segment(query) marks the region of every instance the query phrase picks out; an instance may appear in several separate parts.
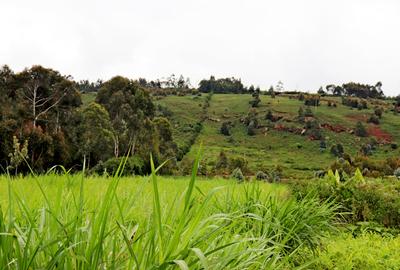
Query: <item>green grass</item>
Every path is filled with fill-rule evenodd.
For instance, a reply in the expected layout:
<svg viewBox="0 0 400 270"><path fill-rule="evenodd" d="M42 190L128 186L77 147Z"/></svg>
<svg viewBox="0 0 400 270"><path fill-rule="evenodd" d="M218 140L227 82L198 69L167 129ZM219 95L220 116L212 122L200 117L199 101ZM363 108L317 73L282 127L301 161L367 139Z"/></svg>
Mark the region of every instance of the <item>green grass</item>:
<svg viewBox="0 0 400 270"><path fill-rule="evenodd" d="M186 144L190 138L188 133L192 132L192 127L197 123L201 121L202 109L204 102L204 96L167 96L155 101L159 104L168 108L172 112L172 116L170 119L171 124L173 127L173 136L178 146L182 146Z"/></svg>
<svg viewBox="0 0 400 270"><path fill-rule="evenodd" d="M327 238L323 243L318 253L318 257L311 269L329 269L348 270L352 269L357 270L399 269L400 263L399 248L400 250L400 237L384 237L377 234L367 233L355 238L348 234L343 234ZM301 258L306 260L314 257L305 257Z"/></svg>
<svg viewBox="0 0 400 270"><path fill-rule="evenodd" d="M95 92L91 92L87 93L82 93L81 96L82 102L84 107L85 106L86 106L92 102L94 102L96 98L97 93Z"/></svg>
<svg viewBox="0 0 400 270"><path fill-rule="evenodd" d="M248 136L244 124L240 121L247 113L250 108L249 102L252 97L246 94L239 95L235 94L213 94L208 111L208 119L203 124L203 128L194 146L185 158L193 159L198 149L196 145L202 143L205 147L204 160L210 169L215 163L220 152L224 151L230 156L240 156L248 159L250 170L254 173L259 170L272 170L277 164L284 167L285 178L295 178L310 177L318 170L324 170L337 158L330 154L329 149L332 145L339 143L343 145L346 152L353 156L357 155L362 144L369 142L370 138L360 138L347 132L337 133L324 129L323 134L326 139L328 148L322 153L319 148L319 141L312 141L306 136L297 135L292 133L270 129L267 131L260 127L255 136ZM368 117L372 112L373 105L369 105L370 109L361 111L342 105L340 98L332 97L327 97L322 99L321 106L311 109L319 123L327 123L331 125L339 125L349 129L354 128L357 122L357 118ZM299 107L304 106L302 102L294 98L280 97L273 99L271 97L262 95L260 105L257 109L260 125L266 125L264 118L267 111L271 110L274 114L285 118L278 123L288 126L303 128L302 124L296 121ZM174 115L174 121L183 121L189 117L189 108L195 108L187 101L190 97L166 97L164 104L177 112ZM400 141L400 116L387 112L382 116L380 128L393 136L394 142ZM394 150L388 145L380 145L372 158L381 159L391 156L396 156L400 155L400 149ZM234 125L230 139L220 133L221 122L231 121ZM338 104L336 108L327 106L327 100L332 100ZM181 133L176 137L178 141L186 136Z"/></svg>
<svg viewBox="0 0 400 270"><path fill-rule="evenodd" d="M86 178L81 175L51 175L10 180L5 177L0 178L1 203L0 224L0 269L218 269L284 269L293 264L291 260L301 247L316 250L326 231L333 231L337 207L331 203L320 204L316 199L310 197L298 202L290 198L285 187L267 184L252 183L242 184L225 180L196 180L197 165L190 179L159 179L153 166L151 178Z"/></svg>

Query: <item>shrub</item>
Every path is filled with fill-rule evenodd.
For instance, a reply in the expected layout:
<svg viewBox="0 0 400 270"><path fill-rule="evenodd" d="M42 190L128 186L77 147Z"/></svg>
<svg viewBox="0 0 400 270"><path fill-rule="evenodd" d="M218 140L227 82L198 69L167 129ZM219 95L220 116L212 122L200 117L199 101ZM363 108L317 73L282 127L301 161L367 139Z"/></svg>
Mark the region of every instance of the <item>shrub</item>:
<svg viewBox="0 0 400 270"><path fill-rule="evenodd" d="M309 117L313 117L314 115L310 107L311 106L307 106L305 112L304 111L304 116Z"/></svg>
<svg viewBox="0 0 400 270"><path fill-rule="evenodd" d="M231 135L230 130L231 126L231 122L223 122L220 129L221 134L226 135L224 136L229 136Z"/></svg>
<svg viewBox="0 0 400 270"><path fill-rule="evenodd" d="M229 163L229 168L232 170L236 169L234 168L239 168L243 171L248 172L248 167L247 169L248 163L248 161L243 157L232 157L234 158L230 158Z"/></svg>
<svg viewBox="0 0 400 270"><path fill-rule="evenodd" d="M360 151L362 155L367 156L372 155L372 146L369 144L363 144L361 147Z"/></svg>
<svg viewBox="0 0 400 270"><path fill-rule="evenodd" d="M304 101L304 105L309 106L319 106L320 100L320 99L319 95L310 95L306 97Z"/></svg>
<svg viewBox="0 0 400 270"><path fill-rule="evenodd" d="M274 117L271 110L268 110L266 114L265 120L266 119L267 120L274 121Z"/></svg>
<svg viewBox="0 0 400 270"><path fill-rule="evenodd" d="M94 172L98 174L104 174L112 176L115 175L119 167L123 162L125 158L124 157L121 157L117 158L111 158L104 162L99 162L96 166L92 168L92 172ZM135 156L128 158L125 165L124 170L119 173L122 175L142 175L146 173L144 161L139 157Z"/></svg>
<svg viewBox="0 0 400 270"><path fill-rule="evenodd" d="M396 181L382 180L376 179L366 182L358 169L354 176L343 181L342 176L338 182L336 176L330 172L326 178L319 181L298 181L291 183L295 195L301 197L310 192L314 192L320 197L321 201L329 200L333 200L342 205L344 209L343 210L349 212L344 217L349 223L364 222L376 222L388 227L398 227L400 224L400 212L397 210L400 209L400 184Z"/></svg>
<svg viewBox="0 0 400 270"><path fill-rule="evenodd" d="M367 131L364 125L359 121L360 122L357 122L354 132L356 136L363 137L367 137L368 135Z"/></svg>
<svg viewBox="0 0 400 270"><path fill-rule="evenodd" d="M244 180L244 176L240 168L235 168L237 169L234 169L231 175L231 177L235 179L239 182L245 181Z"/></svg>
<svg viewBox="0 0 400 270"><path fill-rule="evenodd" d="M255 135L255 131L256 127L255 121L251 121L247 127L247 133L249 136L253 136Z"/></svg>
<svg viewBox="0 0 400 270"><path fill-rule="evenodd" d="M222 169L227 168L229 164L228 163L228 159L224 151L221 151L218 157L218 159L216 165L216 169Z"/></svg>
<svg viewBox="0 0 400 270"><path fill-rule="evenodd" d="M268 174L267 174L262 171L258 171L256 174L256 179L259 180L268 180L269 176L268 178Z"/></svg>
<svg viewBox="0 0 400 270"><path fill-rule="evenodd" d="M383 113L383 109L380 107L375 107L374 111L374 115L375 115L379 118L381 118Z"/></svg>
<svg viewBox="0 0 400 270"><path fill-rule="evenodd" d="M379 121L378 115L377 117L374 113L373 115L371 115L367 122L370 123L372 123L378 125L380 124L380 119Z"/></svg>
<svg viewBox="0 0 400 270"><path fill-rule="evenodd" d="M325 150L327 147L326 141L323 139L321 141L320 139L320 144L319 148L322 150Z"/></svg>
<svg viewBox="0 0 400 270"><path fill-rule="evenodd" d="M340 144L335 144L337 145L333 145L330 150L331 154L337 157L342 157L344 153L344 149L342 145Z"/></svg>

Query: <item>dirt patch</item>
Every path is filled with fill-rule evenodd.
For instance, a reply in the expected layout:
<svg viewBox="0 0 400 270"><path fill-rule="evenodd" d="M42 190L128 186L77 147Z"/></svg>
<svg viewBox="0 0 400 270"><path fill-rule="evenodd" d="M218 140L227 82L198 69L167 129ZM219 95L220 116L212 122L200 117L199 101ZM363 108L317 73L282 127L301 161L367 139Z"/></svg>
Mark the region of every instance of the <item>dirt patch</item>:
<svg viewBox="0 0 400 270"><path fill-rule="evenodd" d="M375 125L370 125L367 130L369 135L373 136L381 143L391 143L393 139L392 135L387 132L383 131L379 126Z"/></svg>
<svg viewBox="0 0 400 270"><path fill-rule="evenodd" d="M368 120L368 115L366 114L348 114L350 115L346 115L346 119L347 118L353 121L358 122L358 121L365 122Z"/></svg>
<svg viewBox="0 0 400 270"><path fill-rule="evenodd" d="M329 130L336 133L347 132L350 130L345 127L340 125L332 125L328 123L325 123L321 124L321 127L325 129Z"/></svg>

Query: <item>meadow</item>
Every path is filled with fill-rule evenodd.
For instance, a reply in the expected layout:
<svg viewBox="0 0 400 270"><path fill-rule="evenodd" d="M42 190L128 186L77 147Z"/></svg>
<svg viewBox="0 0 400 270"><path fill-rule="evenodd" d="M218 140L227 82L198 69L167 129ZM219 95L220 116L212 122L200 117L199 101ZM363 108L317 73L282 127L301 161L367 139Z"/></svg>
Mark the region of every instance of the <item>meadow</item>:
<svg viewBox="0 0 400 270"><path fill-rule="evenodd" d="M6 176L0 177L1 210L0 221L0 269L333 269L395 269L399 264L398 249L400 238L383 236L366 232L354 238L340 220L340 207L332 202L322 202L311 195L299 200L295 200L288 185L259 182L239 183L231 179L208 178L197 178L195 169L192 177L157 177L153 166L153 174L146 177L115 177L85 176L81 174L53 174L10 178Z"/></svg>

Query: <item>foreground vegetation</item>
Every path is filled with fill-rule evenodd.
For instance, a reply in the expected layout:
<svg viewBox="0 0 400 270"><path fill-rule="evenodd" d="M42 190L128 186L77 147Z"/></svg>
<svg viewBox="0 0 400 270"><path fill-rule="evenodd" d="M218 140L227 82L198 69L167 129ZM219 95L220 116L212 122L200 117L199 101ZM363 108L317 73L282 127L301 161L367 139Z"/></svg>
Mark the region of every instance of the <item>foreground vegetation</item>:
<svg viewBox="0 0 400 270"><path fill-rule="evenodd" d="M339 175L328 174L317 189L322 189L318 196L313 196L314 186L319 182L296 183L292 192L288 185L259 182L239 183L233 180L219 179L196 179L198 167L194 167L191 178L160 178L156 176L157 169L152 166L152 175L145 177L88 177L83 174L49 174L41 176L16 177L0 176L0 192L5 195L0 198L0 269L124 269L128 268L139 269L290 269L396 269L400 260L397 251L400 241L396 233L367 223L363 226L343 224L357 209L347 212L346 197L339 205L329 197L324 197L330 186L342 194L349 194L349 190L363 192L357 185L366 185L365 180L358 174L341 184ZM120 174L122 163L116 174Z"/></svg>
<svg viewBox="0 0 400 270"><path fill-rule="evenodd" d="M153 167L151 176L152 198L147 197L148 179L126 179L121 181L136 181L134 190L118 189L121 179L117 177L109 179L96 179L100 193L88 188L86 180L83 176L69 175L13 180L1 179L1 189L8 188L8 199L2 201L2 213L0 217L0 264L2 269L60 268L67 269L127 269L167 269L177 267L184 269L238 269L242 268L275 269L291 265L291 258L298 252L300 247L315 250L326 231L334 231L336 205L329 203L320 204L315 198L308 198L297 202L282 190L277 193L265 192L275 187L250 184L237 186L230 184L221 192L221 181L196 183L197 166L193 170L193 177L189 180L182 180L185 185L176 185L181 188L173 192L168 180L158 181L156 174L157 169ZM18 191L27 181L34 182L37 188L23 190L31 195L25 196ZM48 191L53 188L54 194Z"/></svg>

